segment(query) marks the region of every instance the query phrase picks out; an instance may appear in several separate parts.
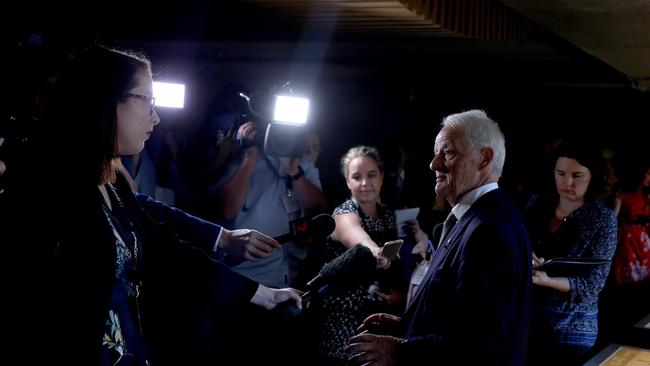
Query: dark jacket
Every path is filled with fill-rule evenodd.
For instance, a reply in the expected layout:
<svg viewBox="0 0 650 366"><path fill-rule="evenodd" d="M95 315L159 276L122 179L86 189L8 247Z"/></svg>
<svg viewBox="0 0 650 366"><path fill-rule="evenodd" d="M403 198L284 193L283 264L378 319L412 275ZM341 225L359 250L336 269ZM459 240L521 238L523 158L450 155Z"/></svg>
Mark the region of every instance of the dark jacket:
<svg viewBox="0 0 650 366"><path fill-rule="evenodd" d="M11 347L17 358L28 364L46 361L50 364L96 364L100 358L104 331L115 273L116 252L113 235L102 208L101 197L96 186L75 184L73 189L49 190L47 185L40 187L44 192L36 191L37 184L26 184L23 189L12 193L7 206L2 207L2 240L9 250L11 279L10 316L8 332ZM257 288L257 284L231 271L224 265L209 258L206 254L215 242L221 228L143 196L134 197L123 178L119 177L116 187L122 199L135 218L143 243L143 331L153 364L173 364L175 360L189 360L194 339L201 338L195 326L198 306L210 306L210 311L223 312L249 302ZM195 250L191 244L195 244L204 250Z"/></svg>
<svg viewBox="0 0 650 366"><path fill-rule="evenodd" d="M417 360L428 359L440 364L525 365L526 355L531 279L531 248L522 218L515 207L498 188L479 198L454 226L443 243L433 255L431 265L414 299L402 318L402 324L407 342L400 346L398 357L401 365L416 364Z"/></svg>

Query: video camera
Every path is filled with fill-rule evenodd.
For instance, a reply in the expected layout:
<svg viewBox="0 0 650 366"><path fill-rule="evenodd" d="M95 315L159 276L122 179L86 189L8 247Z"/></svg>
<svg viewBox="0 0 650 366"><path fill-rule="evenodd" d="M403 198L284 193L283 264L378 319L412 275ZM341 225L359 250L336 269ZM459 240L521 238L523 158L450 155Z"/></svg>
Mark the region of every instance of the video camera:
<svg viewBox="0 0 650 366"><path fill-rule="evenodd" d="M299 158L304 154L307 133L306 126L309 107L309 99L292 95L288 93L283 95L274 95L274 106L272 119L266 118L258 113L253 112L251 105L251 98L242 93L238 95L246 101L244 110L240 111L235 128L248 121L253 121L257 126L260 132L256 135L255 141L244 139L237 141L243 149L255 145L263 149L265 155Z"/></svg>

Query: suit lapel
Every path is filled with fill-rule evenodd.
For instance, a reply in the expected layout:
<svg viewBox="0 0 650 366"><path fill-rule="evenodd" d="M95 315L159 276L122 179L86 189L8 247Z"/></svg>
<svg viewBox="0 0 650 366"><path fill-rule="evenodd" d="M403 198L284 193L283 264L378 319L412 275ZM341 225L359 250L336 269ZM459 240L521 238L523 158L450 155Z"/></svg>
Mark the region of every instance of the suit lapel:
<svg viewBox="0 0 650 366"><path fill-rule="evenodd" d="M449 253L450 253L454 246L458 245L458 241L457 238L461 232L463 232L465 227L469 221L471 207L470 210L454 225L444 241L439 247L434 254L426 274L421 284L417 289L412 301L410 303L405 312L405 314L412 308L416 308L415 304L417 304L421 301L422 293L428 285L431 277L445 260Z"/></svg>
<svg viewBox="0 0 650 366"><path fill-rule="evenodd" d="M436 271L442 263L444 263L446 258L455 246L460 245L460 237L483 204L500 191L500 189L495 189L485 194L478 199L460 219L453 227L445 240L436 251L432 258L431 263L423 280L417 290L411 302L405 311L405 315L411 311L417 309L425 290L428 287L431 277Z"/></svg>

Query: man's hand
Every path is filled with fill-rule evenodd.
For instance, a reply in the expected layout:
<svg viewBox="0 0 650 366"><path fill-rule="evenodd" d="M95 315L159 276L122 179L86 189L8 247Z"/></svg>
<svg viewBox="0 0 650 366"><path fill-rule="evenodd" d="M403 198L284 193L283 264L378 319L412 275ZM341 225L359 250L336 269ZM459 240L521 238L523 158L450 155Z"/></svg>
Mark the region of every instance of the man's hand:
<svg viewBox="0 0 650 366"><path fill-rule="evenodd" d="M223 231L218 246L236 259L243 260L257 261L270 255L275 248L281 248L281 244L272 238L257 231L248 229L231 230L222 229Z"/></svg>
<svg viewBox="0 0 650 366"><path fill-rule="evenodd" d="M245 123L240 126L237 132L236 138L241 147L244 149L244 157L256 159L259 155L260 151L259 147L255 145L255 141L258 131L257 126L252 122L250 121Z"/></svg>
<svg viewBox="0 0 650 366"><path fill-rule="evenodd" d="M383 292L378 289L375 289L374 292L378 301L387 305L392 308L396 308L400 306L404 303L405 299L404 293L398 290L392 289L387 290L389 291Z"/></svg>
<svg viewBox="0 0 650 366"><path fill-rule="evenodd" d="M354 364L380 366L392 366L397 364L396 355L399 345L406 341L404 339L390 336L372 334L368 333L363 333L350 338L349 343L345 350L351 354L349 361Z"/></svg>
<svg viewBox="0 0 650 366"><path fill-rule="evenodd" d="M279 304L287 301L292 300L299 309L302 309L302 301L299 291L291 288L277 289L270 288L260 284L256 292L250 302L252 303L270 310L274 308Z"/></svg>
<svg viewBox="0 0 650 366"><path fill-rule="evenodd" d="M357 329L358 332L370 332L380 334L395 334L399 326L401 318L397 316L385 313L375 313L366 318L363 322Z"/></svg>

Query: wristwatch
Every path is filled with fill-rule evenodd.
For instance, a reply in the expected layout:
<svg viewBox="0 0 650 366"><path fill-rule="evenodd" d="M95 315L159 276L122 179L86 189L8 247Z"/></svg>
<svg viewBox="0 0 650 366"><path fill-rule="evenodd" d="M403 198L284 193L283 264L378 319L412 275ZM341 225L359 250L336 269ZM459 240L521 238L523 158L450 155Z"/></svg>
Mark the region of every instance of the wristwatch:
<svg viewBox="0 0 650 366"><path fill-rule="evenodd" d="M297 180L304 175L304 171L300 165L299 168L299 172L294 175L289 176L289 178L291 181L295 181Z"/></svg>

